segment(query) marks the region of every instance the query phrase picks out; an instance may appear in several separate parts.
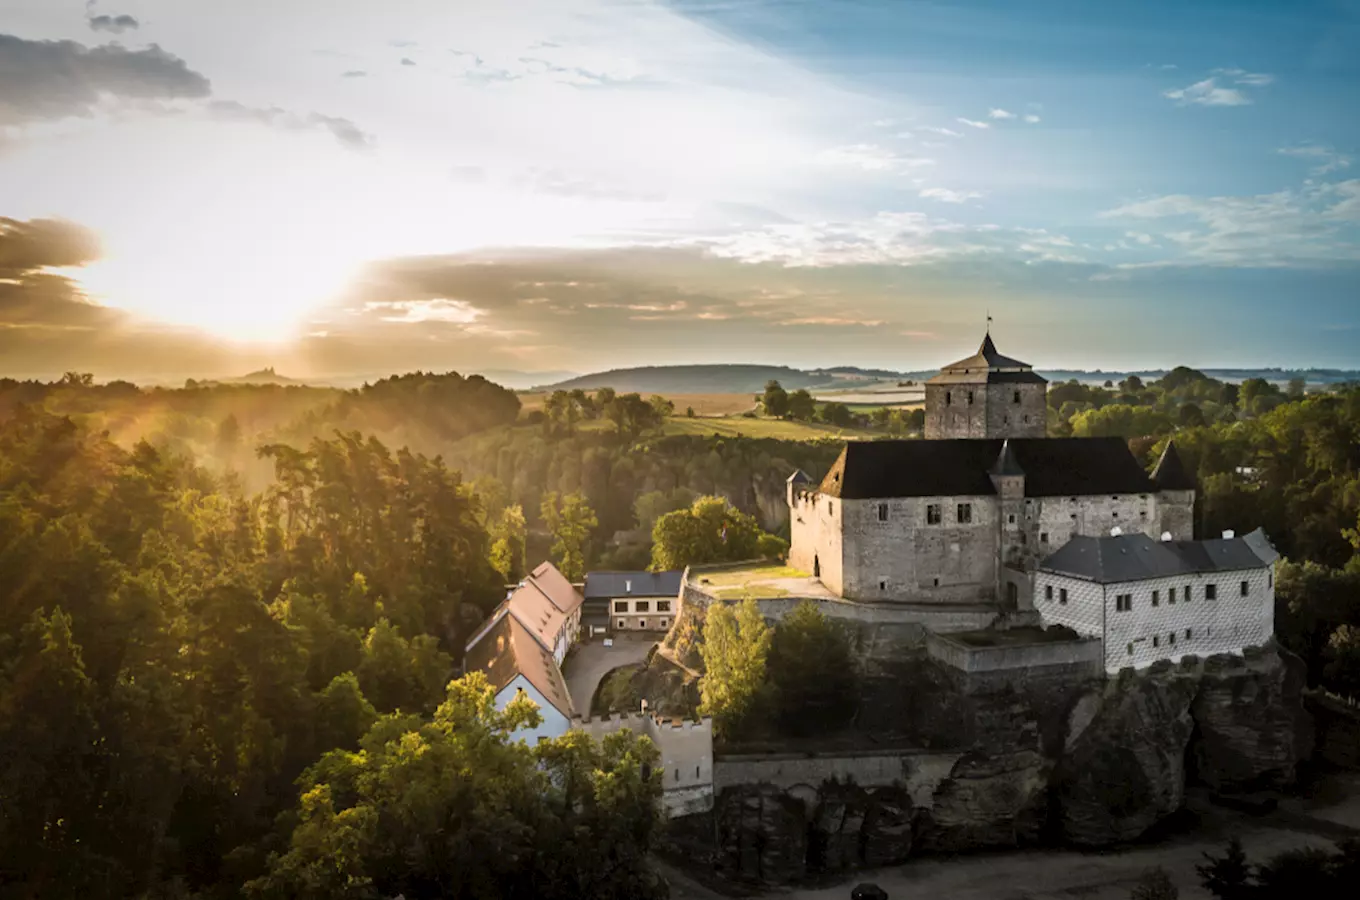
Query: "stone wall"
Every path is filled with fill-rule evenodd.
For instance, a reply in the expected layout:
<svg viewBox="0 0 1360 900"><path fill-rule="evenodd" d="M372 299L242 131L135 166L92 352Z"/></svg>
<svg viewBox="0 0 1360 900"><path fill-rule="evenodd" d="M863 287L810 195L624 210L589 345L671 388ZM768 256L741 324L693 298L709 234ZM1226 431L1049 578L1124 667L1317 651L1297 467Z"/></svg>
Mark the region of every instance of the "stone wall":
<svg viewBox="0 0 1360 900"><path fill-rule="evenodd" d="M646 736L656 745L660 755L659 766L662 770L663 806L668 817L682 816L711 810L713 802L714 768L712 720L708 716L697 721L669 719L638 713L593 718L576 716L570 726L584 732L596 740L624 729Z"/></svg>
<svg viewBox="0 0 1360 900"><path fill-rule="evenodd" d="M956 382L940 384L926 384L924 437L928 439L1030 437L1044 437L1047 433L1046 383L989 383L979 381L974 383Z"/></svg>
<svg viewBox="0 0 1360 900"><path fill-rule="evenodd" d="M929 656L966 673L999 672L1014 672L1060 666L1075 672L1085 671L1090 677L1098 677L1103 671L1103 644L1097 637L1067 641L1054 641L1020 645L980 647L971 646L942 634L928 633L925 644Z"/></svg>
<svg viewBox="0 0 1360 900"><path fill-rule="evenodd" d="M837 515L840 502L835 498L823 496L815 491L802 491L795 494L795 504L791 511L791 541L788 564L803 571L816 574L827 588L838 595L843 593L843 574L844 558L842 524Z"/></svg>
<svg viewBox="0 0 1360 900"><path fill-rule="evenodd" d="M1316 750L1319 757L1333 765L1352 770L1360 769L1360 705L1316 691L1309 691L1305 697L1305 707L1316 723Z"/></svg>

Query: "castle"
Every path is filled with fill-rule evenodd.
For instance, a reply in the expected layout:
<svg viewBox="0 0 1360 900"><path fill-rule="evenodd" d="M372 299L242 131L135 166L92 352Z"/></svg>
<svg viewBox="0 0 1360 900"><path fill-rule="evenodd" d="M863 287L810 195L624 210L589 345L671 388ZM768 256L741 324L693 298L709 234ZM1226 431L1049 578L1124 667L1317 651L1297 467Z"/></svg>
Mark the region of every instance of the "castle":
<svg viewBox="0 0 1360 900"><path fill-rule="evenodd" d="M1145 544L1156 544L1166 577L1217 575L1220 556L1252 571L1241 583L1263 585L1254 598L1269 607L1273 602L1273 552L1260 534L1250 546L1226 533L1219 548L1194 540L1195 480L1170 442L1149 475L1121 438L1046 438L1047 382L1026 363L999 354L989 332L976 354L946 367L925 385L925 439L849 442L819 485L797 470L786 484L791 527L790 566L806 572L835 599L896 610L938 632L965 613L989 610L998 615L1039 613L1046 624L1065 624L1088 636L1106 639L1107 618L1035 601L1037 581L1051 594L1055 578L1105 578L1069 564L1083 551L1098 555L1110 540L1109 554L1128 554L1133 535L1142 539L1134 553L1150 553ZM1228 650L1261 642L1274 632L1269 613L1252 606L1253 626L1227 630L1243 640ZM1156 646L1162 653L1128 652L1130 665L1173 655L1163 635L1138 635L1135 641L1121 631L1119 644ZM1159 606L1161 587L1136 602ZM1125 660L1109 657L1106 665L1115 669Z"/></svg>

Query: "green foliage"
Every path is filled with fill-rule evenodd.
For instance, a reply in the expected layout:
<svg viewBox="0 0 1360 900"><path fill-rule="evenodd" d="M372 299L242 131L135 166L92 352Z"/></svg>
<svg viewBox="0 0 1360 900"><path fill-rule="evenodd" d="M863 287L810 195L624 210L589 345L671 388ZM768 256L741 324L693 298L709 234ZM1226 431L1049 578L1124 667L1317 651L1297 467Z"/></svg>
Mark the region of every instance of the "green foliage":
<svg viewBox="0 0 1360 900"><path fill-rule="evenodd" d="M777 380L771 380L766 384L762 399L762 406L767 415L781 418L789 413L789 395Z"/></svg>
<svg viewBox="0 0 1360 900"><path fill-rule="evenodd" d="M829 424L841 427L847 427L853 424L855 418L849 407L842 403L836 402L830 402L823 405L818 414L818 418Z"/></svg>
<svg viewBox="0 0 1360 900"><path fill-rule="evenodd" d="M1196 872L1200 877L1202 885L1219 900L1244 900L1255 896L1252 883L1254 869L1247 861L1240 839L1232 837L1223 856L1217 857L1208 853L1203 854L1206 863L1196 865Z"/></svg>
<svg viewBox="0 0 1360 900"><path fill-rule="evenodd" d="M799 389L788 394L787 403L787 413L791 418L801 421L811 421L816 411L816 402L806 389Z"/></svg>
<svg viewBox="0 0 1360 900"><path fill-rule="evenodd" d="M1346 898L1353 896L1356 876L1360 876L1360 841L1349 839L1338 842L1336 851L1307 847L1278 854L1265 863L1253 864L1248 861L1238 839L1232 838L1223 857L1204 854L1207 863L1196 867L1203 886L1219 900L1288 900L1295 897Z"/></svg>
<svg viewBox="0 0 1360 900"><path fill-rule="evenodd" d="M842 624L825 616L812 601L805 600L779 622L773 632L767 663L769 679L774 689L776 717L782 733L804 736L834 730L844 726L855 716L858 691L858 675L850 640Z"/></svg>
<svg viewBox="0 0 1360 900"><path fill-rule="evenodd" d="M1333 631L1328 641L1327 650L1327 663L1323 673L1325 682L1330 689L1347 696L1360 697L1360 624L1343 624Z"/></svg>
<svg viewBox="0 0 1360 900"><path fill-rule="evenodd" d="M677 569L696 564L757 559L761 550L760 540L762 533L754 518L736 509L721 497L706 496L696 499L690 507L665 514L656 520L653 530L652 570L657 571ZM764 549L776 549L767 542Z"/></svg>
<svg viewBox="0 0 1360 900"><path fill-rule="evenodd" d="M559 499L558 494L550 492L544 495L541 507L543 521L554 539L551 552L557 567L568 580L577 581L584 577L586 549L591 533L598 523L595 513L587 504L584 495L578 492Z"/></svg>
<svg viewBox="0 0 1360 900"><path fill-rule="evenodd" d="M510 737L515 729L537 723L539 714L523 697L497 712L492 689L478 672L452 683L432 719L421 723L389 716L365 735L360 752L338 750L325 755L301 780L302 792L285 850L269 856L266 872L244 886L251 898L376 898L400 895L410 898L575 897L644 898L663 896L647 869L645 857L656 835L660 777L657 752L647 739L620 732L598 744L578 731L531 747Z"/></svg>
<svg viewBox="0 0 1360 900"><path fill-rule="evenodd" d="M494 529L490 555L491 565L506 583L518 582L527 572L526 543L526 522L522 507L517 504L503 508L499 521Z"/></svg>
<svg viewBox="0 0 1360 900"><path fill-rule="evenodd" d="M704 641L700 650L704 666L704 674L700 682L701 714L713 716L715 731L725 737L738 736L756 725L761 715L761 700L766 694L766 662L772 639L772 631L762 618L755 600L748 598L735 608L723 603L714 604L708 608L703 633Z"/></svg>

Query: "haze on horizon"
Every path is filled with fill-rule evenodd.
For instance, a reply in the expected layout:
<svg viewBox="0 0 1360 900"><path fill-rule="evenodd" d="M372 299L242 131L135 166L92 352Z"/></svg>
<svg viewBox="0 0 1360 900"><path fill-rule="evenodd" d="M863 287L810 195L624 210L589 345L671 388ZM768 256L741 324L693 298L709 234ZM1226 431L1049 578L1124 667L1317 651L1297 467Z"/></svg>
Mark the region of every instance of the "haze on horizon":
<svg viewBox="0 0 1360 900"><path fill-rule="evenodd" d="M927 370L975 347L989 311L1002 348L1045 369L1264 366L1360 367L1360 56L1360 8L1353 2L1001 3L576 0L325 2L319 0L0 0L0 375L49 376L71 369L132 378L236 375L267 365L299 378L430 369L595 370L644 364L735 362Z"/></svg>

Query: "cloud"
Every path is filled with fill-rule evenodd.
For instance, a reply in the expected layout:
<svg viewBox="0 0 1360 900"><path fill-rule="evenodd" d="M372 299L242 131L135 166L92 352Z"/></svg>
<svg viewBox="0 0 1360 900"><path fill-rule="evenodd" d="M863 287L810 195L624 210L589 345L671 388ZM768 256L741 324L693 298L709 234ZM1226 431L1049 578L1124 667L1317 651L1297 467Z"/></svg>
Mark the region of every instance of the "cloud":
<svg viewBox="0 0 1360 900"><path fill-rule="evenodd" d="M367 77L368 73L364 70L348 70L342 73L341 77L346 78L352 78Z"/></svg>
<svg viewBox="0 0 1360 900"><path fill-rule="evenodd" d="M986 129L990 128L990 124L985 122L968 119L960 116L956 121L974 128L981 129Z"/></svg>
<svg viewBox="0 0 1360 900"><path fill-rule="evenodd" d="M1250 73L1238 68L1220 68L1213 70L1213 74L1225 76L1230 79L1236 84L1250 86L1264 86L1273 83L1275 79L1273 75L1265 73Z"/></svg>
<svg viewBox="0 0 1360 900"><path fill-rule="evenodd" d="M891 149L873 144L855 144L831 148L819 154L817 160L823 164L848 167L868 172L888 172L933 165L935 161L931 158L901 156Z"/></svg>
<svg viewBox="0 0 1360 900"><path fill-rule="evenodd" d="M206 105L209 113L216 118L231 121L249 121L290 130L304 130L314 128L326 129L343 145L352 149L363 149L371 146L375 140L348 119L316 113L301 115L276 107L253 107L229 100L213 100Z"/></svg>
<svg viewBox="0 0 1360 900"><path fill-rule="evenodd" d="M0 35L0 72L4 73L4 89L0 93L0 126L76 116L91 116L106 98L130 100L200 99L210 95L210 82L205 76L190 69L184 61L153 44L143 50L130 50L116 44L88 48L74 41L32 41L10 35Z"/></svg>
<svg viewBox="0 0 1360 900"><path fill-rule="evenodd" d="M1248 196L1197 197L1186 195L1166 195L1132 203L1101 213L1103 218L1167 223L1157 239L1179 251L1179 255L1157 262L1131 265L1205 264L1223 266L1268 267L1310 265L1327 262L1360 260L1360 247L1355 226L1360 220L1360 178L1336 183L1306 185L1303 189Z"/></svg>
<svg viewBox="0 0 1360 900"><path fill-rule="evenodd" d="M108 15L91 16L87 20L88 27L93 31L101 31L119 34L127 30L134 30L140 27L137 19L130 15L121 14L112 16Z"/></svg>
<svg viewBox="0 0 1360 900"><path fill-rule="evenodd" d="M1273 83L1274 76L1264 73L1252 73L1236 68L1214 69L1209 77L1183 88L1165 90L1162 95L1182 105L1221 106L1237 106L1248 105L1254 102L1249 95L1236 87L1226 87L1219 84L1220 78L1242 87L1261 87Z"/></svg>
<svg viewBox="0 0 1360 900"><path fill-rule="evenodd" d="M933 126L921 126L921 130L926 131L945 136L956 137L961 137L962 133L945 127Z"/></svg>
<svg viewBox="0 0 1360 900"><path fill-rule="evenodd" d="M416 65L415 61L407 57L402 57L399 63L403 66L414 66Z"/></svg>
<svg viewBox="0 0 1360 900"><path fill-rule="evenodd" d="M989 117L994 119L1005 120L1017 118L1016 114L1000 108L992 108L989 112Z"/></svg>
<svg viewBox="0 0 1360 900"><path fill-rule="evenodd" d="M1163 96L1177 101L1182 105L1223 106L1234 106L1247 105L1252 102L1246 95L1236 89L1219 87L1212 77L1183 88L1164 91Z"/></svg>
<svg viewBox="0 0 1360 900"><path fill-rule="evenodd" d="M1310 170L1310 174L1318 176L1341 170L1349 167L1352 161L1350 157L1339 153L1332 148L1327 146L1309 144L1291 147L1279 148L1276 153L1284 155L1316 161L1316 165Z"/></svg>
<svg viewBox="0 0 1360 900"><path fill-rule="evenodd" d="M82 266L100 256L99 240L92 232L74 223L59 219L36 219L25 221L0 217L0 335L8 336L10 330L41 328L63 330L98 327L110 320L111 312L87 300L76 284L69 278L46 271L50 269Z"/></svg>
<svg viewBox="0 0 1360 900"><path fill-rule="evenodd" d="M937 187L920 190L919 197L938 200L942 202L960 204L969 200L982 198L983 194L975 191L957 191Z"/></svg>
<svg viewBox="0 0 1360 900"><path fill-rule="evenodd" d="M1035 114L1027 114L1023 116L1023 121L1028 124L1038 124L1041 120L1039 116Z"/></svg>

